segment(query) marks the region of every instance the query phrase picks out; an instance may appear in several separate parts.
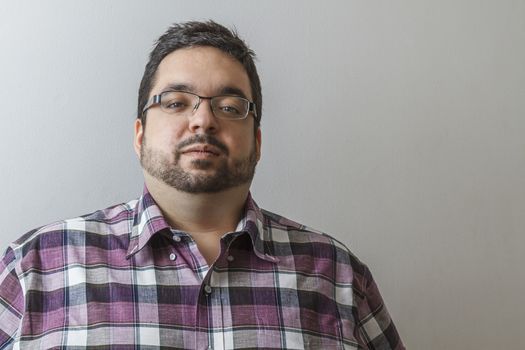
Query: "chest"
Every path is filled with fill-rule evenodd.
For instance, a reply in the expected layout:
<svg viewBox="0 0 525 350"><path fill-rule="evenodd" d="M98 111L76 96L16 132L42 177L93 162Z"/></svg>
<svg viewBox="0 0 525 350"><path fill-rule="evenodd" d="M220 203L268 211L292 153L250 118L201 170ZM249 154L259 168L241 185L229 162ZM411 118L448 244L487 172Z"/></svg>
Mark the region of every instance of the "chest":
<svg viewBox="0 0 525 350"><path fill-rule="evenodd" d="M25 277L25 291L26 313L23 318L20 341L21 347L44 347L61 346L102 347L112 345L132 346L136 345L184 349L299 348L342 348L340 313L335 297L335 289L327 277L330 271L300 273L291 265L291 261L282 261L277 264L263 260L241 247L224 250L211 268L195 246L188 244L182 246L168 245L151 246L136 254L132 260L116 253L112 256L83 256L81 260L70 254L70 259L64 268L42 274L36 270Z"/></svg>

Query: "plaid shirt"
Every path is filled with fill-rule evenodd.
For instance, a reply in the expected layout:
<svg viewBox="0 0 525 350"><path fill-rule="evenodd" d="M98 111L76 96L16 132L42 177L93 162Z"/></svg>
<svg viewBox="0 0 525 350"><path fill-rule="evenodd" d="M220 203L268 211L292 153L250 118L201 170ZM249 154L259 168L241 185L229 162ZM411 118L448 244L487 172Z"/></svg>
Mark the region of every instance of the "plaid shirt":
<svg viewBox="0 0 525 350"><path fill-rule="evenodd" d="M147 189L140 199L95 212L81 217L52 224L30 232L9 246L0 263L0 349L35 349L39 348L96 349L238 349L249 348L290 349L404 349L369 271L345 246L333 238L259 208L249 196L244 215L235 232L224 235L221 240L221 252L215 263L209 267L189 234L170 228Z"/></svg>

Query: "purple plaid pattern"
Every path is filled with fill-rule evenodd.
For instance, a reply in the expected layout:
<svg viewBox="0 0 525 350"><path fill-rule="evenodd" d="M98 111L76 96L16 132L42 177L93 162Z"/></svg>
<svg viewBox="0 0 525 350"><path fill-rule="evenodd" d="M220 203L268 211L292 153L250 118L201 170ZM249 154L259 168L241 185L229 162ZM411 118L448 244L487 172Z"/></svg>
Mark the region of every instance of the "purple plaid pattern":
<svg viewBox="0 0 525 350"><path fill-rule="evenodd" d="M368 269L352 255L344 245L329 236L258 208L252 198L248 198L244 215L235 232L224 235L221 241L221 254L213 266L208 266L190 236L169 227L147 189L140 199L95 212L78 218L62 221L31 231L9 246L0 263L0 349L53 348L82 349L235 349L254 348L277 349L405 349Z"/></svg>

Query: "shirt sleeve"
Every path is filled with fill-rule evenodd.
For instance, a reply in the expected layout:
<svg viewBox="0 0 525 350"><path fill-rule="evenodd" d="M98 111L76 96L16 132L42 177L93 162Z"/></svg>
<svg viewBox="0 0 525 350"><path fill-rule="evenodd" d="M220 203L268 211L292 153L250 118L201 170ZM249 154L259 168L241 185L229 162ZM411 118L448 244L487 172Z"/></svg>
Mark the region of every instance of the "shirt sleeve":
<svg viewBox="0 0 525 350"><path fill-rule="evenodd" d="M359 319L357 324L359 336L365 344L361 344L367 349L382 350L404 350L405 348L402 342L395 326L385 306L376 284L368 268L365 266L363 278L364 292L363 297L358 305L358 310Z"/></svg>
<svg viewBox="0 0 525 350"><path fill-rule="evenodd" d="M12 347L21 322L24 306L24 299L21 285L15 270L16 261L14 251L9 247L2 257L0 263L0 349L11 349Z"/></svg>

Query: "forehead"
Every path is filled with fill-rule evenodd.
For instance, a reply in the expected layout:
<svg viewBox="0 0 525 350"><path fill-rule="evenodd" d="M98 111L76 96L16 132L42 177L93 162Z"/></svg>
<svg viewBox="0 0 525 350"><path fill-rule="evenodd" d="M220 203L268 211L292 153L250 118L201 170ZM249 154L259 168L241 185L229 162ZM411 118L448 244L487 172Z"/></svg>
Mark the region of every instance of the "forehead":
<svg viewBox="0 0 525 350"><path fill-rule="evenodd" d="M219 92L229 88L241 90L247 98L252 99L249 78L245 69L242 64L230 55L216 48L203 46L205 47L201 47L183 48L175 51L166 56L160 63L156 73L155 82L151 94L156 94L167 89L169 86L184 85L192 92L207 96L211 96Z"/></svg>

